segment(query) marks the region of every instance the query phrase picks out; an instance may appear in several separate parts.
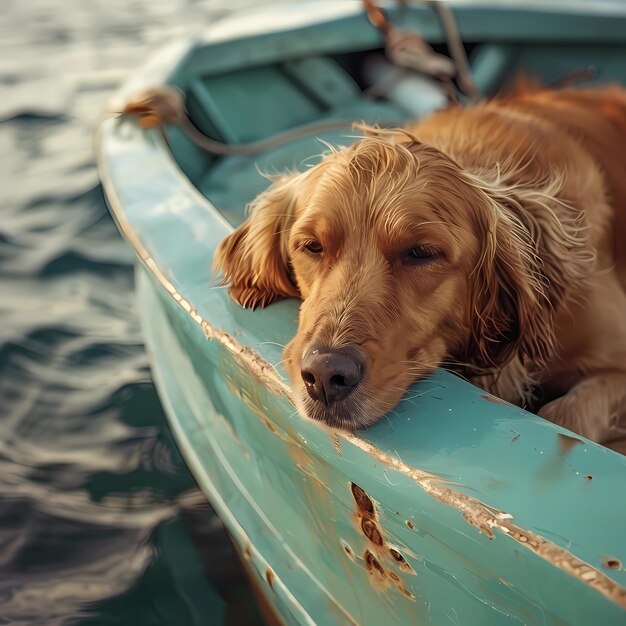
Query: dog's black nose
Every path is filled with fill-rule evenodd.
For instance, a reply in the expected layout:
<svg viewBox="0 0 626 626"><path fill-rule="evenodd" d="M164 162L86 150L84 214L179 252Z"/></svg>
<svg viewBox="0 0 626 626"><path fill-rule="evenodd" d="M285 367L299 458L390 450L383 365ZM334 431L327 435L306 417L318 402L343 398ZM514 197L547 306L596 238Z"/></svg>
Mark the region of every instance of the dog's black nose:
<svg viewBox="0 0 626 626"><path fill-rule="evenodd" d="M328 405L346 398L362 380L364 359L355 349L347 347L333 350L312 349L308 351L303 359L301 367L301 375L308 393L312 399Z"/></svg>

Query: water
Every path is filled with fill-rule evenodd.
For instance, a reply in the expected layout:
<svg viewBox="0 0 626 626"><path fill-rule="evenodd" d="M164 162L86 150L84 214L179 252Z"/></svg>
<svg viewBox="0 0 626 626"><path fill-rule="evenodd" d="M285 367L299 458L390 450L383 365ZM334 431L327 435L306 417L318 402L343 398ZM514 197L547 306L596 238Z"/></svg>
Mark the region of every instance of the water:
<svg viewBox="0 0 626 626"><path fill-rule="evenodd" d="M0 178L0 624L59 625L124 625L261 624L255 605L223 528L195 484L173 442L151 379L133 297L133 256L117 232L107 212L95 170L91 141L92 124L112 91L161 44L194 32L228 9L239 10L252 2L196 2L181 0L2 0L0 23L0 145L3 165Z"/></svg>

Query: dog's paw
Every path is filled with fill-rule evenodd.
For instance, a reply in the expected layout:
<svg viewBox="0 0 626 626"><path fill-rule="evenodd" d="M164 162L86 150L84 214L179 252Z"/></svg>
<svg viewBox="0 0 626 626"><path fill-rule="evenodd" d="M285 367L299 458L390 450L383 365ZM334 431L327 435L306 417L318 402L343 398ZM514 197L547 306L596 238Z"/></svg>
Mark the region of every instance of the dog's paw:
<svg viewBox="0 0 626 626"><path fill-rule="evenodd" d="M585 437L593 439L593 427L587 424L588 420L582 415L579 407L567 395L543 405L537 414L545 419Z"/></svg>
<svg viewBox="0 0 626 626"><path fill-rule="evenodd" d="M581 383L565 395L546 404L538 411L538 415L556 424L593 441L600 442L604 441L614 425L617 416L612 413L607 398L603 397L596 385Z"/></svg>

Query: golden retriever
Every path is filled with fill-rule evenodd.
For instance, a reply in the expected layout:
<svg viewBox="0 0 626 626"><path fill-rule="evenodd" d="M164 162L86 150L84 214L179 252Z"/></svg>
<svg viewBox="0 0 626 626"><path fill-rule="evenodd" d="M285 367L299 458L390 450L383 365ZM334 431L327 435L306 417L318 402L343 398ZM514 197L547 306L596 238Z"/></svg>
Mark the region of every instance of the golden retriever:
<svg viewBox="0 0 626 626"><path fill-rule="evenodd" d="M333 426L354 429L372 424L396 405L409 385L441 365L451 366L487 390L511 402L538 408L539 414L595 441L607 440L626 409L626 91L616 86L597 90L551 90L529 87L469 108L452 107L401 129L362 128L366 136L348 147L333 150L307 172L281 176L253 202L250 217L219 245L214 262L234 299L244 307L264 306L281 297L302 299L297 333L284 352L298 412Z"/></svg>

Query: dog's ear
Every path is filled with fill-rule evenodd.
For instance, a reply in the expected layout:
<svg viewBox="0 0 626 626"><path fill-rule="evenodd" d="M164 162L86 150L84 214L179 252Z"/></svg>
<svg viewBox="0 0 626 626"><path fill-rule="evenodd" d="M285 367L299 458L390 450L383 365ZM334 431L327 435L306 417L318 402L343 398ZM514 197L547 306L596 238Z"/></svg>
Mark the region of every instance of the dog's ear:
<svg viewBox="0 0 626 626"><path fill-rule="evenodd" d="M473 363L486 368L501 367L516 356L522 365L531 363L541 368L555 352L554 310L562 294L561 289L565 277L553 278L551 270L558 271L549 258L541 258L550 255L549 247L539 250L534 237L541 236L534 223L525 223L523 202L513 194L503 194L484 188L481 193L486 194L482 229L486 236L481 258L471 277L473 297L470 314L471 340L467 356ZM532 212L533 207L524 207Z"/></svg>
<svg viewBox="0 0 626 626"><path fill-rule="evenodd" d="M259 306L264 307L277 300L286 297L299 297L299 291L290 279L287 242L289 231L294 220L295 207L294 180L298 177L291 175L287 175L277 180L251 204L249 216L243 224L221 242L216 251L213 263L213 269L222 273L221 284L230 284L230 296L243 307L255 308Z"/></svg>

